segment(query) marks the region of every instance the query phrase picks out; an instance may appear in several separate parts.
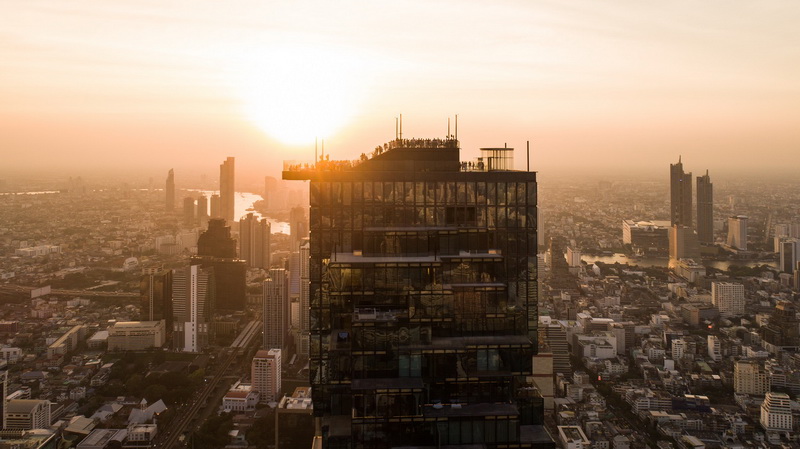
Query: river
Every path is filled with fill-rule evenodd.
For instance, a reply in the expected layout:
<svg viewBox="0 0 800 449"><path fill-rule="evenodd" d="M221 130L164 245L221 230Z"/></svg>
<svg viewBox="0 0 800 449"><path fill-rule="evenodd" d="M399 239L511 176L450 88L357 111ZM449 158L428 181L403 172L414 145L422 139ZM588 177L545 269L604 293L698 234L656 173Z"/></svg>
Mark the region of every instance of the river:
<svg viewBox="0 0 800 449"><path fill-rule="evenodd" d="M9 195L34 195L47 194L62 193L59 191L32 191L28 192L4 192L0 193L0 195L4 196Z"/></svg>
<svg viewBox="0 0 800 449"><path fill-rule="evenodd" d="M614 253L616 254L603 256L589 255L582 255L581 260L590 264L596 261L602 262L608 264L613 264L618 262L621 264L637 265L643 267L668 267L669 258L664 258L644 257L630 258L621 253ZM726 271L732 265L752 267L763 265L767 265L774 268L778 266L778 261L742 260L713 260L709 261L703 261L704 266Z"/></svg>
<svg viewBox="0 0 800 449"><path fill-rule="evenodd" d="M237 220L247 214L251 213L260 218L266 218L270 224L272 233L275 234L279 233L290 234L290 223L275 220L269 217L265 217L255 210L247 210L252 208L257 201L263 200L262 195L246 192L235 192L234 216ZM219 194L219 191L213 191L194 189L187 189L188 191L201 193L209 198L209 206L210 204L210 196L214 194Z"/></svg>

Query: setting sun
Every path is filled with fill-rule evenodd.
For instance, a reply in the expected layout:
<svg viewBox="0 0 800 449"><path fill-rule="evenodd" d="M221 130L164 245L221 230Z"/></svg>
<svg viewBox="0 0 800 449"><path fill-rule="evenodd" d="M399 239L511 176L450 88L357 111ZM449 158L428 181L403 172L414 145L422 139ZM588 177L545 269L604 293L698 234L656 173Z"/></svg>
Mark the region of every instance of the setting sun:
<svg viewBox="0 0 800 449"><path fill-rule="evenodd" d="M366 77L364 67L359 58L335 48L291 45L263 50L235 63L231 69L231 80L247 117L267 134L285 144L302 145L313 142L316 137L328 137L344 126L357 110L366 90Z"/></svg>

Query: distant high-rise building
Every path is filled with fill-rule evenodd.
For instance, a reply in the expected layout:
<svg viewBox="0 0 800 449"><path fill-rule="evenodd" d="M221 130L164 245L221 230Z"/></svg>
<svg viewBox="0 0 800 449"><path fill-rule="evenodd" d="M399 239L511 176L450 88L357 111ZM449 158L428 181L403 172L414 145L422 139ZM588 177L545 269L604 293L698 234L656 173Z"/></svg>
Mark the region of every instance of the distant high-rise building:
<svg viewBox="0 0 800 449"><path fill-rule="evenodd" d="M671 225L679 224L693 228L692 211L692 172L686 173L683 170L683 165L679 156L679 163L670 165L670 181L671 203Z"/></svg>
<svg viewBox="0 0 800 449"><path fill-rule="evenodd" d="M310 244L307 238L300 246L299 254L300 256L300 282L299 313L299 331L296 343L299 355L307 357L309 353L310 319L310 304L309 300L310 278L309 268L310 256Z"/></svg>
<svg viewBox="0 0 800 449"><path fill-rule="evenodd" d="M230 227L225 225L225 219L210 219L208 230L202 233L198 239L198 255L191 258L192 264L199 264L206 268L213 268L215 277L215 311L244 311L246 304L246 276L247 266L245 261L237 258L236 245L236 240L231 237Z"/></svg>
<svg viewBox="0 0 800 449"><path fill-rule="evenodd" d="M165 192L166 196L166 210L170 212L174 210L175 206L175 191L174 170L170 168L166 182Z"/></svg>
<svg viewBox="0 0 800 449"><path fill-rule="evenodd" d="M306 213L306 209L303 207L293 207L290 211L290 252L294 252L297 251L302 240L308 237L308 219Z"/></svg>
<svg viewBox="0 0 800 449"><path fill-rule="evenodd" d="M140 280L141 308L141 314L140 319L143 321L163 321L168 338L173 329L173 312L172 308L173 280L173 270L165 269L160 270L143 273Z"/></svg>
<svg viewBox="0 0 800 449"><path fill-rule="evenodd" d="M268 279L264 281L262 293L263 313L263 347L266 349L284 349L286 345L286 337L289 327L289 319L288 278L286 270L282 268L273 268L269 270L269 275Z"/></svg>
<svg viewBox="0 0 800 449"><path fill-rule="evenodd" d="M240 249L240 255L247 263L247 267L256 268L269 269L271 264L271 227L268 219L260 219L250 212L246 217L242 218L239 223Z"/></svg>
<svg viewBox="0 0 800 449"><path fill-rule="evenodd" d="M180 351L189 352L201 352L213 339L211 323L213 315L215 298L214 277L213 267L205 269L197 265L191 265L186 267L173 270L173 304L174 324L173 331L174 347Z"/></svg>
<svg viewBox="0 0 800 449"><path fill-rule="evenodd" d="M699 260L700 256L699 244L696 233L690 227L676 224L671 227L669 236L670 252L670 261L677 261L681 259L695 259Z"/></svg>
<svg viewBox="0 0 800 449"><path fill-rule="evenodd" d="M311 318L310 366L314 413L321 421L323 447L371 447L376 448L469 445L473 447L537 447L523 437L542 433L543 399L528 382L538 344L536 204L537 192L536 173L513 170L513 148L483 148L481 160L462 164L456 139L395 139L355 166L327 161L282 172L285 179L310 180L310 286Z"/></svg>
<svg viewBox="0 0 800 449"><path fill-rule="evenodd" d="M765 430L776 431L784 431L791 432L793 429L793 417L792 413L791 400L788 394L779 392L767 392L764 400L761 405L760 423Z"/></svg>
<svg viewBox="0 0 800 449"><path fill-rule="evenodd" d="M208 199L205 195L201 195L197 200L197 206L196 215L198 223L201 227L206 227L209 219Z"/></svg>
<svg viewBox="0 0 800 449"><path fill-rule="evenodd" d="M793 288L797 290L800 290L800 261L798 261L793 274Z"/></svg>
<svg viewBox="0 0 800 449"><path fill-rule="evenodd" d="M185 197L183 203L183 216L184 224L188 226L194 226L196 221L196 210L195 199L191 197Z"/></svg>
<svg viewBox="0 0 800 449"><path fill-rule="evenodd" d="M198 256L208 256L220 258L237 258L236 245L236 240L231 237L231 231L229 226L226 226L225 219L209 219L208 229L201 234L198 239Z"/></svg>
<svg viewBox="0 0 800 449"><path fill-rule="evenodd" d="M800 320L798 320L795 307L793 303L789 301L779 301L776 305L770 318L767 324L760 328L759 332L763 345L770 353L777 354L787 350L794 350L800 346Z"/></svg>
<svg viewBox="0 0 800 449"><path fill-rule="evenodd" d="M229 157L220 166L220 211L221 217L229 222L234 222L235 204L235 170L234 165L235 161L235 157Z"/></svg>
<svg viewBox="0 0 800 449"><path fill-rule="evenodd" d="M210 218L222 218L221 212L220 197L217 193L210 196Z"/></svg>
<svg viewBox="0 0 800 449"><path fill-rule="evenodd" d="M792 274L796 268L799 260L800 262L800 239L788 238L781 238L779 245L780 264L779 269L784 272Z"/></svg>
<svg viewBox="0 0 800 449"><path fill-rule="evenodd" d="M707 170L706 175L697 177L697 231L699 243L714 243L713 224L713 186Z"/></svg>
<svg viewBox="0 0 800 449"><path fill-rule="evenodd" d="M758 395L764 395L769 389L769 378L762 362L755 360L739 360L734 363L734 391L739 394Z"/></svg>
<svg viewBox="0 0 800 449"><path fill-rule="evenodd" d="M8 385L8 379L7 362L4 360L0 360L0 394L3 396L0 396L0 430L6 429L6 411L7 407Z"/></svg>
<svg viewBox="0 0 800 449"><path fill-rule="evenodd" d="M282 353L281 349L271 349L257 351L252 361L251 370L251 376L252 388L260 393L260 402L266 403L278 401L281 397L281 389L282 385L281 373Z"/></svg>
<svg viewBox="0 0 800 449"><path fill-rule="evenodd" d="M725 282L712 282L712 303L719 310L721 317L742 316L745 312L744 284Z"/></svg>
<svg viewBox="0 0 800 449"><path fill-rule="evenodd" d="M747 251L747 245L748 231L747 226L749 217L741 215L737 215L728 218L728 234L727 245L732 248L743 251Z"/></svg>
<svg viewBox="0 0 800 449"><path fill-rule="evenodd" d="M566 259L568 264L570 268L577 268L581 266L581 251L569 245L566 250Z"/></svg>

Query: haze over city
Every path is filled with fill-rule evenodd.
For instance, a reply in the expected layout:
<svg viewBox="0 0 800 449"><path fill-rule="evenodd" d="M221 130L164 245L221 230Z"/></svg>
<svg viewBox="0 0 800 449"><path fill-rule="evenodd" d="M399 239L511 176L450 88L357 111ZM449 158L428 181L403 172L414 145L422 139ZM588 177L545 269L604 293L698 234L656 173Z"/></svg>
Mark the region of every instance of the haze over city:
<svg viewBox="0 0 800 449"><path fill-rule="evenodd" d="M508 145L520 149L532 141L533 168L546 176L571 172L663 177L663 167L681 155L697 172L709 167L718 180L749 174L788 175L800 165L800 32L800 4L793 2L639 2L622 5L615 2L402 2L200 2L71 1L3 2L0 9L4 24L0 40L0 176L80 176L91 178L123 174L159 178L172 166L184 177L211 174L225 156L237 157L240 180L278 174L283 160L313 160L314 138L324 139L333 158L353 159L394 137L396 116L404 114L404 136L445 137L448 119L459 115L459 138L466 157L475 156L479 147Z"/></svg>
<svg viewBox="0 0 800 449"><path fill-rule="evenodd" d="M455 0L398 2L73 0L0 0L0 419L0 449L800 449L800 46L800 1L617 2L576 0L468 2Z"/></svg>

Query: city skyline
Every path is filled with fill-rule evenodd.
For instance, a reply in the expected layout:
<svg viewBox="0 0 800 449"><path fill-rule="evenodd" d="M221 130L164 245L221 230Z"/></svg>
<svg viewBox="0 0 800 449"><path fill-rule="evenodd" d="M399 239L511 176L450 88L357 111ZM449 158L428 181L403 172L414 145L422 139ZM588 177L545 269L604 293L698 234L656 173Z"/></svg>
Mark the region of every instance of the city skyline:
<svg viewBox="0 0 800 449"><path fill-rule="evenodd" d="M662 165L680 153L696 166L713 167L716 180L746 171L784 175L798 163L799 126L798 49L790 44L800 36L795 25L800 6L792 4L755 5L738 1L722 6L681 2L614 8L581 1L531 5L519 1L486 6L447 2L433 5L412 2L394 10L376 5L307 3L275 6L247 2L225 9L206 1L187 6L116 2L112 5L57 2L6 5L7 37L0 46L0 131L8 157L0 177L20 173L142 173L148 177L182 165L181 172L211 172L212 164L229 154L240 159L243 177L279 172L279 160L312 160L314 136L324 140L336 159L353 159L393 133L396 119L402 112L407 136L446 136L448 118L459 115L459 138L467 156L485 146L500 146L493 136L502 135L513 148L532 142L532 167L542 172L607 170L618 175ZM409 24L419 25L413 33L385 33Z"/></svg>

